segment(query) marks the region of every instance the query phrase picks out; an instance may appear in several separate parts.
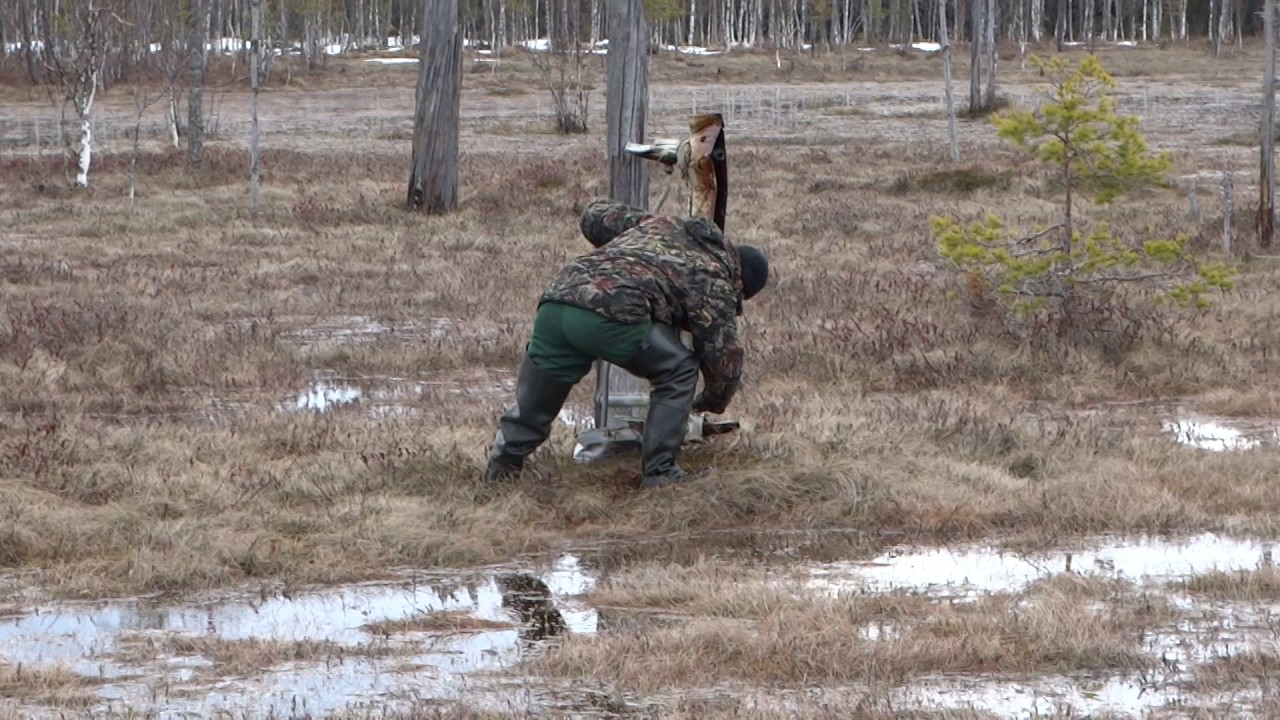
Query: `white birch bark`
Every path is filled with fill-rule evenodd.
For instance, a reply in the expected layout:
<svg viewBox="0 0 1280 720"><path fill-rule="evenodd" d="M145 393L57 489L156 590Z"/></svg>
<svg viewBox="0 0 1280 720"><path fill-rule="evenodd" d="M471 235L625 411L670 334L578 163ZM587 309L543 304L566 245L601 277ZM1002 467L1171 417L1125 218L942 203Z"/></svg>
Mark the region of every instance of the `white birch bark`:
<svg viewBox="0 0 1280 720"><path fill-rule="evenodd" d="M98 74L96 69L91 71L88 90L84 96L75 100L77 114L80 119L80 143L76 181L77 187L88 187L88 176L90 168L92 151L92 113L96 90Z"/></svg>

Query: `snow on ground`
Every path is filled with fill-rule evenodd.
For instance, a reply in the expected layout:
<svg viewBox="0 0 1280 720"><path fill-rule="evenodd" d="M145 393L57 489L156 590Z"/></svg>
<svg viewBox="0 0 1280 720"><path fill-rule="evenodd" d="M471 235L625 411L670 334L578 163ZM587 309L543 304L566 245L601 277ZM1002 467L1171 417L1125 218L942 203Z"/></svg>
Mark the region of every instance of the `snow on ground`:
<svg viewBox="0 0 1280 720"><path fill-rule="evenodd" d="M941 51L942 47L940 43L929 41L912 42L911 47L916 50L923 52L932 53ZM901 50L903 46L900 44L893 44L888 47L894 50ZM875 49L871 48L859 48L859 50L866 51L871 51Z"/></svg>

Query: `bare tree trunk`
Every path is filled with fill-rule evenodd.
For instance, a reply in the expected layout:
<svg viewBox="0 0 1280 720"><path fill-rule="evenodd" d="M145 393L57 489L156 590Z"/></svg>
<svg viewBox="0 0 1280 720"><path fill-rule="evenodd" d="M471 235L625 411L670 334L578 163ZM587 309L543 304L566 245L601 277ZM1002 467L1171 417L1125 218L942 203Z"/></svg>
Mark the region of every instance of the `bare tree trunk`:
<svg viewBox="0 0 1280 720"><path fill-rule="evenodd" d="M460 102L462 75L462 41L458 0L424 0L424 15L416 103L412 166L407 199L409 207L434 214L452 211L457 206Z"/></svg>
<svg viewBox="0 0 1280 720"><path fill-rule="evenodd" d="M204 134L203 109L203 94L205 59L205 41L208 34L208 25L209 13L206 4L207 0L193 0L191 11L188 40L188 64L189 78L187 140L188 144L188 160L193 163L199 163L202 159Z"/></svg>
<svg viewBox="0 0 1280 720"><path fill-rule="evenodd" d="M1031 6L1030 10L1031 20L1031 38L1033 42L1039 43L1042 38L1044 15L1044 0L1031 0Z"/></svg>
<svg viewBox="0 0 1280 720"><path fill-rule="evenodd" d="M1067 21L1067 16L1069 12L1069 4L1063 0L1059 0L1056 10L1055 27L1055 38L1056 48L1059 53L1063 52L1065 45Z"/></svg>
<svg viewBox="0 0 1280 720"><path fill-rule="evenodd" d="M1223 0L1209 0L1210 10L1209 32L1212 37L1213 54L1216 59L1220 56L1223 31L1222 11L1223 5Z"/></svg>
<svg viewBox="0 0 1280 720"><path fill-rule="evenodd" d="M987 110L995 109L995 97L998 56L998 49L996 43L997 0L987 0L986 14L985 39L988 65L987 70L987 81L983 106Z"/></svg>
<svg viewBox="0 0 1280 720"><path fill-rule="evenodd" d="M947 34L946 0L939 0L939 41L942 47L946 110L948 119L948 135L952 162L958 163L960 159L956 125L956 114L952 83L952 65L951 48Z"/></svg>
<svg viewBox="0 0 1280 720"><path fill-rule="evenodd" d="M983 17L986 0L969 0L970 4L971 27L970 32L971 38L970 55L971 63L970 70L969 113L974 114L980 112L983 106L983 101L981 81L981 43L983 36Z"/></svg>
<svg viewBox="0 0 1280 720"><path fill-rule="evenodd" d="M135 87L134 91L135 113L135 123L133 128L132 149L128 178L128 198L132 206L136 195L136 169L140 146L141 124L147 108L153 103L166 96L165 90L153 96L148 96L145 90L141 87Z"/></svg>
<svg viewBox="0 0 1280 720"><path fill-rule="evenodd" d="M252 95L251 104L251 153L250 204L251 216L256 218L259 210L260 164L261 160L259 116L258 108L260 85L259 68L261 52L261 0L251 0L251 31L250 66Z"/></svg>
<svg viewBox="0 0 1280 720"><path fill-rule="evenodd" d="M22 0L19 9L20 22L22 26L21 30L24 47L24 52L29 78L33 85L38 83L37 66L37 53L34 46L33 30L34 16L30 0Z"/></svg>
<svg viewBox="0 0 1280 720"><path fill-rule="evenodd" d="M84 82L84 92L74 99L75 108L80 121L80 144L76 182L77 187L87 187L92 151L92 113L99 73L96 67L87 71L88 76Z"/></svg>
<svg viewBox="0 0 1280 720"><path fill-rule="evenodd" d="M1222 246L1225 253L1230 254L1232 246L1232 220L1234 212L1233 181L1231 168L1229 164L1227 168L1223 173L1222 182L1223 228Z"/></svg>
<svg viewBox="0 0 1280 720"><path fill-rule="evenodd" d="M1259 247L1268 249L1271 245L1274 231L1275 197L1275 164L1274 157L1275 109L1275 0L1266 0L1264 14L1265 49L1262 112L1260 135L1261 156L1260 161L1260 196L1258 222Z"/></svg>

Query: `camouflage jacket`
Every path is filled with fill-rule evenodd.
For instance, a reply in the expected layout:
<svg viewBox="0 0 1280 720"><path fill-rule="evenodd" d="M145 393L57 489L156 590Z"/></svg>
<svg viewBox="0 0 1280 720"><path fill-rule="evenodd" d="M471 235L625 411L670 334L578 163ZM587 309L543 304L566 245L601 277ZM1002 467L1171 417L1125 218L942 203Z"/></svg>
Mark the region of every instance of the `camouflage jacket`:
<svg viewBox="0 0 1280 720"><path fill-rule="evenodd" d="M597 200L588 205L581 218L582 233L597 249L574 260L561 270L542 297L541 302L553 301L588 309L614 321L631 324L655 321L692 333L694 354L699 359L705 387L695 406L699 410L722 413L739 386L743 360L736 319L741 307L742 285L740 261L735 247L709 218L660 216L606 200Z"/></svg>

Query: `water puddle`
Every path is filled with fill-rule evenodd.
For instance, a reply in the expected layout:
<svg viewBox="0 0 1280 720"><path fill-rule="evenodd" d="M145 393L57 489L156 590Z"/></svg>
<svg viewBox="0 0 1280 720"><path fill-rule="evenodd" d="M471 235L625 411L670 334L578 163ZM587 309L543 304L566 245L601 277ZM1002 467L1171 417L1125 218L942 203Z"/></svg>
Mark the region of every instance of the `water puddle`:
<svg viewBox="0 0 1280 720"><path fill-rule="evenodd" d="M385 323L366 316L334 316L321 319L298 329L284 332L281 337L284 341L301 346L321 344L362 344L388 340L404 342L413 342L426 340L441 341L451 337L484 335L484 331L477 331L474 325L459 319L439 317L393 324Z"/></svg>
<svg viewBox="0 0 1280 720"><path fill-rule="evenodd" d="M515 568L494 568L480 576L420 574L389 583L368 583L282 596L234 598L168 605L144 600L38 605L21 614L0 618L0 661L32 667L63 665L102 684L93 689L102 701L101 710L126 708L163 717L232 713L237 716L289 715L304 706L307 713L327 714L366 701L385 705L397 698L451 700L465 691L471 700L486 680L476 674L515 663L541 639L566 633L595 633L597 614L575 598L594 587L575 556L563 556L548 570L536 574ZM227 670L197 650L211 647L233 655L241 643L278 644L318 642L335 649L316 659L269 663L250 672ZM399 631L395 623L446 612L460 625L426 623L426 629ZM177 639L198 651L178 653L162 650ZM162 651L139 654L138 645L147 644Z"/></svg>
<svg viewBox="0 0 1280 720"><path fill-rule="evenodd" d="M365 705L396 709L426 702L466 701L469 706L534 711L559 702L560 688L551 681L498 672L537 652L547 638L602 632L641 632L682 622L682 617L612 608L596 611L583 597L609 569L574 553L538 570L503 565L460 573L407 573L390 582L375 582L283 594L266 593L213 596L169 603L153 600L6 605L0 613L0 662L35 667L62 665L94 680L99 712L126 709L166 717L227 713L242 716L326 714ZM994 677L982 675L931 676L914 679L891 691L895 707L937 710L975 708L1021 717L1067 712L1137 714L1187 703L1185 680L1196 665L1234 653L1272 632L1277 611L1271 605L1207 601L1184 594L1173 582L1210 571L1253 569L1269 561L1272 543L1204 534L1180 538L1100 538L1073 547L1033 553L1014 553L979 544L937 548L895 547L868 561L810 562L797 556L771 560L801 573L812 593L914 591L947 603L999 592L1020 592L1036 581L1063 572L1128 580L1170 599L1184 613L1143 635L1140 651L1164 663L1164 670L1136 675ZM891 642L902 635L897 620L861 627L865 640ZM289 643L310 643L308 653L291 652Z"/></svg>
<svg viewBox="0 0 1280 720"><path fill-rule="evenodd" d="M833 592L884 592L893 590L917 592L942 597L974 597L996 592L1017 592L1039 579L1061 572L1125 579L1140 584L1168 581L1213 570L1235 570L1255 568L1269 556L1272 543L1228 538L1208 533L1177 539L1146 537L1102 539L1087 547L1026 554L1008 552L989 545L961 545L950 547L894 548L869 561L829 563L811 569L810 588Z"/></svg>
<svg viewBox="0 0 1280 720"><path fill-rule="evenodd" d="M1172 434L1177 442L1199 448L1214 451L1246 450L1280 446L1280 428L1276 424L1253 420L1222 418L1185 418L1162 423L1163 430Z"/></svg>
<svg viewBox="0 0 1280 720"><path fill-rule="evenodd" d="M514 388L514 380L494 382L468 383L460 381L424 380L378 376L345 377L334 373L316 373L308 387L278 403L277 409L284 412L303 412L326 413L357 406L370 416L379 417L417 415L419 407L426 401L450 397L461 397L489 402L511 394Z"/></svg>
<svg viewBox="0 0 1280 720"><path fill-rule="evenodd" d="M1177 689L1164 686L1154 687L1138 679L1111 677L1089 680L1061 677L1044 677L1031 681L1000 680L985 678L947 677L920 682L894 692L894 705L898 707L937 710L966 710L973 709L996 713L1003 717L1088 717L1106 713L1118 713L1136 717L1159 707L1186 702L1183 693Z"/></svg>

